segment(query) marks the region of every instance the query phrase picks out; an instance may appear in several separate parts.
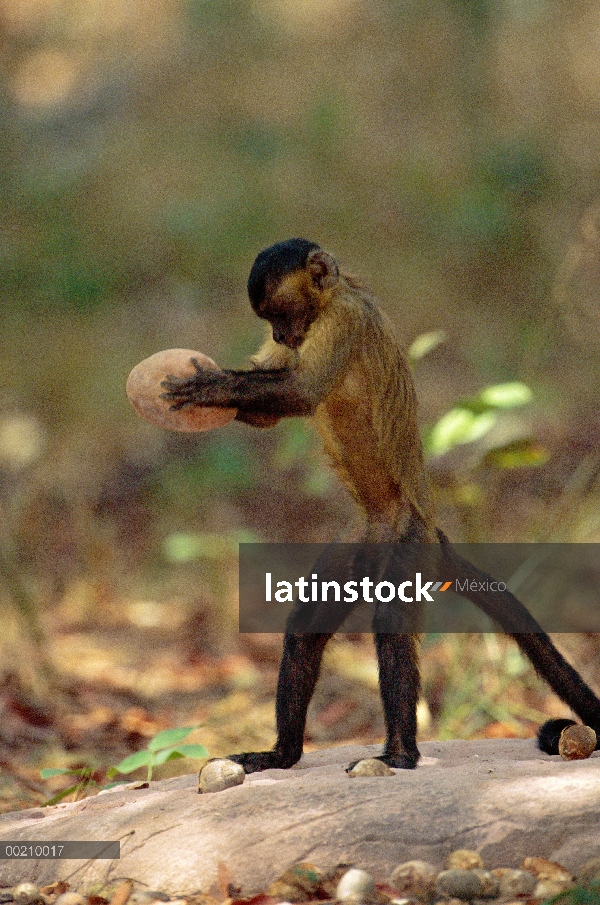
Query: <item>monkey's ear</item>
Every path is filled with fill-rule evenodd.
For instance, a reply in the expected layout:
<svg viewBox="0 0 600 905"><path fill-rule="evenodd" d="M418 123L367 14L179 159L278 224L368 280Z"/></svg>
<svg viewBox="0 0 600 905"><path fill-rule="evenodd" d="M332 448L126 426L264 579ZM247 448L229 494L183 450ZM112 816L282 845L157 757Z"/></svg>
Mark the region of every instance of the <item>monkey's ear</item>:
<svg viewBox="0 0 600 905"><path fill-rule="evenodd" d="M315 284L322 290L332 289L339 279L339 269L337 263L331 255L320 249L316 249L309 254L306 264L306 268Z"/></svg>

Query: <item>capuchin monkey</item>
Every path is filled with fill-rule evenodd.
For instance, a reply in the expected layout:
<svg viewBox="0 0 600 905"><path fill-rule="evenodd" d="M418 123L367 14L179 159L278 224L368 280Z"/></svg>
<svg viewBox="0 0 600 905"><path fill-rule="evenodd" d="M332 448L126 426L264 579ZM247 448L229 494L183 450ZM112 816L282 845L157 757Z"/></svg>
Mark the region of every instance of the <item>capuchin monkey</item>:
<svg viewBox="0 0 600 905"><path fill-rule="evenodd" d="M247 283L252 310L271 325L272 334L252 362L252 371L207 371L196 364L196 374L190 378L167 377L162 386L174 411L191 405L236 407L238 420L256 427L270 427L285 417L312 416L330 460L362 513L365 529L361 540L367 543L439 543L440 558L457 576L475 586L489 577L455 553L442 531L435 526L433 501L427 479L417 421L416 393L407 357L399 345L389 321L365 288L339 267L334 258L312 241L296 238L278 243L262 251L255 260ZM319 673L323 651L332 633L295 629L296 615L293 611L286 631L276 697L277 741L272 751L231 755L249 773L270 768L289 768L301 758L307 711ZM378 631L376 612L374 630L387 735L381 760L391 767L411 769L418 763L416 711L420 688L418 636L407 632ZM600 737L600 701L565 659L522 604L508 591L493 594L471 590L461 592L510 634L554 692ZM573 720L550 720L539 730L539 748L550 754L558 753L560 731Z"/></svg>

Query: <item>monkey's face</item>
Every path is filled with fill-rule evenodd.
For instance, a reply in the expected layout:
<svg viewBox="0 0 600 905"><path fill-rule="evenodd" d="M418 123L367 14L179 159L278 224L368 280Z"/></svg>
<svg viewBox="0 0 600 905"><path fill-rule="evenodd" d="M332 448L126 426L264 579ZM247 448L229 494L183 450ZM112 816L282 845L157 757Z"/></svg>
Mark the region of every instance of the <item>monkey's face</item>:
<svg viewBox="0 0 600 905"><path fill-rule="evenodd" d="M268 321L272 326L274 342L296 350L302 345L311 326L324 308L328 305L339 278L338 265L332 257L317 246L304 240L290 240L267 249L258 256L252 269L248 284L249 297L253 308L258 316ZM290 266L291 261L295 260L290 251L300 251L305 254L307 245L312 247L301 266Z"/></svg>
<svg viewBox="0 0 600 905"><path fill-rule="evenodd" d="M298 349L304 342L309 329L318 316L321 309L318 295L310 285L308 275L302 270L284 277L275 287L270 287L256 313L269 322L272 328L274 341L291 349Z"/></svg>
<svg viewBox="0 0 600 905"><path fill-rule="evenodd" d="M305 340L308 330L315 318L309 316L305 313L302 315L290 316L289 311L284 310L280 311L273 311L266 319L271 324L274 341L291 349L296 349L300 347Z"/></svg>

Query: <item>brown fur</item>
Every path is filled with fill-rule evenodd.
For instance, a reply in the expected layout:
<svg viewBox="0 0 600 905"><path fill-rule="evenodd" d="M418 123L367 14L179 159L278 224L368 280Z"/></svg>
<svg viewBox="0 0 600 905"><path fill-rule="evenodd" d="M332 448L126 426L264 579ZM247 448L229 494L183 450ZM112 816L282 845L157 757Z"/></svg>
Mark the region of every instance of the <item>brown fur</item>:
<svg viewBox="0 0 600 905"><path fill-rule="evenodd" d="M389 320L366 291L353 279L341 274L338 282L325 296L317 322L310 327L299 350L286 348L269 338L252 362L257 369L286 368L298 374L298 379L311 388L320 400L315 404L314 419L325 449L342 481L366 516L369 539L394 540L402 534L412 511L417 512L434 539L433 503L425 475L422 448L418 430L416 395L407 357L399 345Z"/></svg>

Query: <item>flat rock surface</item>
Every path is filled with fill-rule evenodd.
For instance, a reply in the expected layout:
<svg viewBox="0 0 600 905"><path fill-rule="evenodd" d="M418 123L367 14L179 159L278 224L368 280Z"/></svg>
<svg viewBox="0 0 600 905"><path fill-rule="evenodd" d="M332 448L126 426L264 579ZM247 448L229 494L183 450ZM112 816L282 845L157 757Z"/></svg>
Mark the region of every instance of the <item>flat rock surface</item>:
<svg viewBox="0 0 600 905"><path fill-rule="evenodd" d="M0 841L121 840L121 859L113 861L7 860L0 862L0 886L9 886L26 879L43 885L67 876L72 886L83 889L96 881L111 882L125 878L174 896L207 890L216 883L218 863L223 861L244 895L264 889L294 861L309 860L322 868L345 862L370 871L376 880L385 880L400 862L418 857L439 866L453 848L478 849L487 866L517 866L527 854L548 857L575 872L585 861L600 854L600 751L587 760L568 762L539 753L533 740L489 740L421 743L422 761L415 771L397 771L389 777L349 777L343 770L349 761L379 753L377 746L336 748L307 754L296 768L249 775L244 784L222 792L198 795L196 774L151 783L149 788L110 791L75 803L6 814L0 817Z"/></svg>

